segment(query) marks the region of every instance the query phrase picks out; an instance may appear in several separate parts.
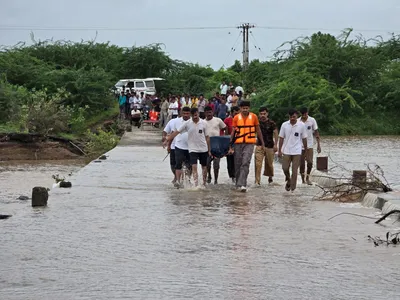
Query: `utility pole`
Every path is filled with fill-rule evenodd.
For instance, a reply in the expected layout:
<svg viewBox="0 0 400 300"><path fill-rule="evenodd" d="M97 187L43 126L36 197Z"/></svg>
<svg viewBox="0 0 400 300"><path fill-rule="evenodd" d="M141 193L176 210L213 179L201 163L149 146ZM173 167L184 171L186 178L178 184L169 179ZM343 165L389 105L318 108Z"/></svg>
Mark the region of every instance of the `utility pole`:
<svg viewBox="0 0 400 300"><path fill-rule="evenodd" d="M249 46L248 44L249 40L249 36L248 36L250 27L251 28L253 28L256 26L249 23L245 23L241 25L237 27L237 28L242 30L243 36L243 53L242 51L243 57L243 70L245 70L248 68L249 62Z"/></svg>

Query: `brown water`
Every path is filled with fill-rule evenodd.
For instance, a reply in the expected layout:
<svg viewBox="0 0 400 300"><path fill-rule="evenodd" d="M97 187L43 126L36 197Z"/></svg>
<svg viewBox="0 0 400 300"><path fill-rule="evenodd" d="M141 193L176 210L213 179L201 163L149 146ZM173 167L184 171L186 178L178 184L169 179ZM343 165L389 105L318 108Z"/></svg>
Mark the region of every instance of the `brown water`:
<svg viewBox="0 0 400 300"><path fill-rule="evenodd" d="M0 222L1 245L0 299L298 299L397 299L400 292L398 264L400 253L399 247L375 247L365 239L368 234L384 236L387 230L399 229L400 224L385 223L386 227L373 224L372 220L343 215L328 221L336 213L347 212L376 216L380 212L359 205L312 201L317 188L302 185L293 193L283 191L281 167L276 165L276 185L257 188L253 187L245 194L233 191L226 174L226 162L221 163L221 184L202 190L176 190L170 185L171 176L167 161L161 162L165 155L164 150L150 147L117 147L109 153L109 159L101 163L92 163L72 175L73 189L52 189L47 209L32 209L29 203L14 199L21 194L28 194L34 185L52 184L51 174L67 175L71 170L76 172L77 166L8 166L8 171L0 173L0 185L3 191L0 206L1 212L14 214L12 218ZM378 150L376 146L393 147L391 151L379 151L378 158L384 162L399 154L400 140L385 142L378 139L365 140L329 139L330 151L343 161L354 161L356 165L363 163L354 149L362 149L365 162ZM389 170L391 180L399 182L394 168ZM336 152L334 145L341 141L341 149ZM255 179L251 172L250 183Z"/></svg>

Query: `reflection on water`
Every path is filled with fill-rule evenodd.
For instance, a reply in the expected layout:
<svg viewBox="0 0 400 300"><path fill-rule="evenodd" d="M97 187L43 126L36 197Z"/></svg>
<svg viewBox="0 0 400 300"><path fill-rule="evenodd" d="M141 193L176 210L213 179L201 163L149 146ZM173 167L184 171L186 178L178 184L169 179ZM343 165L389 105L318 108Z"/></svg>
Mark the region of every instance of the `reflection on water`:
<svg viewBox="0 0 400 300"><path fill-rule="evenodd" d="M0 273L0 299L276 299L397 299L400 289L396 283L400 279L397 266L398 249L394 247L374 247L365 239L368 234L381 236L398 225L378 226L370 220L347 216L340 216L328 222L329 217L341 212L350 212L374 216L378 212L355 205L313 201L311 197L317 190L301 183L294 193L284 191L282 172L277 165L275 180L277 184L272 186L251 187L246 194L234 191L226 173L226 161L221 162L221 185L211 186L204 190L177 190L172 187L168 162L161 162L165 155L164 150L158 148L118 147L110 153L109 159L101 163L93 163L72 175L72 189L52 189L47 209L32 209L29 204L6 197L1 200L1 208L7 211L11 205L14 217L0 223L2 266ZM2 189L12 187L15 195L27 193L33 188L27 184L27 192L19 188L25 185L10 183L8 179L50 177L53 173L68 174L72 169L49 166L39 171L0 172ZM249 182L255 181L252 171Z"/></svg>

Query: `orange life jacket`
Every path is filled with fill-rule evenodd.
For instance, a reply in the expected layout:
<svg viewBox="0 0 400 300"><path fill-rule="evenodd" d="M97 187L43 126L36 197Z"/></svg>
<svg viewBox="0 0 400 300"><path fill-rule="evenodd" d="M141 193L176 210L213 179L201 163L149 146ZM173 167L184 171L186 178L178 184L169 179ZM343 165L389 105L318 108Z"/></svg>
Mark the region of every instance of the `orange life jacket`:
<svg viewBox="0 0 400 300"><path fill-rule="evenodd" d="M158 119L158 117L159 113L155 111L150 111L149 115L150 119L150 120L155 121L159 120Z"/></svg>
<svg viewBox="0 0 400 300"><path fill-rule="evenodd" d="M244 143L251 144L255 144L256 142L256 132L255 121L257 117L257 116L250 112L247 118L243 118L242 114L238 114L237 117L237 125L235 128L236 132L235 133L235 143L238 144Z"/></svg>

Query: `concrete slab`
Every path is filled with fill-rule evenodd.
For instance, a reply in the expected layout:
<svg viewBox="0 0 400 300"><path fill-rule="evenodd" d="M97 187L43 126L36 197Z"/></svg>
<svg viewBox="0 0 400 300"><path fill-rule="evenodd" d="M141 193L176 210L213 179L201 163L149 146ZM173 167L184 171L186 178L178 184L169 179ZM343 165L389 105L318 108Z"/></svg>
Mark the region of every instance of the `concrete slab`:
<svg viewBox="0 0 400 300"><path fill-rule="evenodd" d="M139 129L136 127L132 127L132 132L125 132L118 145L119 146L162 146L161 140L162 138L162 129L153 130L143 130Z"/></svg>

